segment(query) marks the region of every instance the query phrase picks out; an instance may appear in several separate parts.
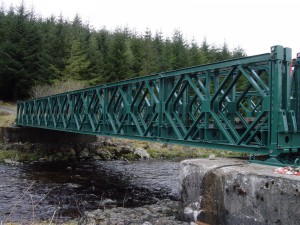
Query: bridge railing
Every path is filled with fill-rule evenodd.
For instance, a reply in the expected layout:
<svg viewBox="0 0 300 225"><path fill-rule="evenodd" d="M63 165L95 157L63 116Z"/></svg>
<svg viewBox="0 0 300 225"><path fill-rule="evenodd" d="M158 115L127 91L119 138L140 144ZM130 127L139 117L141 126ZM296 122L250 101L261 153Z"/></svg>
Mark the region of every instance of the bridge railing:
<svg viewBox="0 0 300 225"><path fill-rule="evenodd" d="M300 143L300 126L299 121L300 117L299 61L294 65L293 74L290 73L291 65L291 49L280 46L273 46L270 53L178 70L118 82L26 101L18 102L17 125L34 127L98 135L104 135L191 145L202 147L220 148L249 153L270 155L279 159L290 159L291 154L299 155Z"/></svg>

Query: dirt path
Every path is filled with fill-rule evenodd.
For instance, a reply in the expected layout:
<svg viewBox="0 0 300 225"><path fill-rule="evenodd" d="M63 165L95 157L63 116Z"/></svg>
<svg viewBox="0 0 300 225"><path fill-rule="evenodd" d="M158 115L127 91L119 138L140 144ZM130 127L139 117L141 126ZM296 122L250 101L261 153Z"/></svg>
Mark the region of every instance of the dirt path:
<svg viewBox="0 0 300 225"><path fill-rule="evenodd" d="M13 107L0 105L0 112L5 112L11 114L16 114L17 110L16 107Z"/></svg>

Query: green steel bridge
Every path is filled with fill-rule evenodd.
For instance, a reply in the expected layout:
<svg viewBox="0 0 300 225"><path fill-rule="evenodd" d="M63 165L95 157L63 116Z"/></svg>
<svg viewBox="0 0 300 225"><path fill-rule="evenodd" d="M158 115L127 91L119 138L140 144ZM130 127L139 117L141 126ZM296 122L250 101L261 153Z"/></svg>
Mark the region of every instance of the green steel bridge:
<svg viewBox="0 0 300 225"><path fill-rule="evenodd" d="M273 46L270 53L253 56L161 73L97 86L75 91L19 102L17 107L16 125L23 126L96 135L102 135L126 138L137 139L220 149L249 153L250 159L255 160L256 156L264 155L267 159L263 163L275 165L284 164L300 165L300 54L292 62L291 49L280 46Z"/></svg>

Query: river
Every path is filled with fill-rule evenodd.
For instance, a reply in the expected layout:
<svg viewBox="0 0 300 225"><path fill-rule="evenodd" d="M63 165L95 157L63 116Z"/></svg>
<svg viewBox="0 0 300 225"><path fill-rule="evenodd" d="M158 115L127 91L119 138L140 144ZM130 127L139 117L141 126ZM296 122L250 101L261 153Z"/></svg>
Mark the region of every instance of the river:
<svg viewBox="0 0 300 225"><path fill-rule="evenodd" d="M159 199L170 198L176 200L180 197L178 192L179 186L179 162L171 161L146 160L144 161L129 162L123 161L93 161L42 163L41 162L31 163L25 163L17 166L13 166L5 164L0 164L0 223L11 222L17 222L23 224L41 220L52 220L58 223L73 219L78 219L84 211L94 210L100 208L114 206L134 207L154 203Z"/></svg>

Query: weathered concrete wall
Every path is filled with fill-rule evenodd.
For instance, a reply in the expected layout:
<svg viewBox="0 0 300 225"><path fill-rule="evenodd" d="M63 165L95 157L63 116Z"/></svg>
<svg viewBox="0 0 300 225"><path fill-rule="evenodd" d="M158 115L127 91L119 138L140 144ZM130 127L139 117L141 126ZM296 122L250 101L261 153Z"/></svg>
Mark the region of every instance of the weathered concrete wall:
<svg viewBox="0 0 300 225"><path fill-rule="evenodd" d="M73 143L88 143L97 141L97 136L92 135L88 135L76 133L71 133L52 130L43 129L26 127L9 127L1 128L0 126L0 140L8 142L20 142L25 143L23 142L38 143L64 143L68 144Z"/></svg>
<svg viewBox="0 0 300 225"><path fill-rule="evenodd" d="M218 159L214 160L204 159L196 159L194 160L186 160L181 163L180 178L180 184L182 200L182 210L184 218L191 221L200 221L215 225L237 225L250 225L284 224L295 225L300 224L300 176L275 174L273 171L275 167L247 163L239 160L229 159Z"/></svg>

